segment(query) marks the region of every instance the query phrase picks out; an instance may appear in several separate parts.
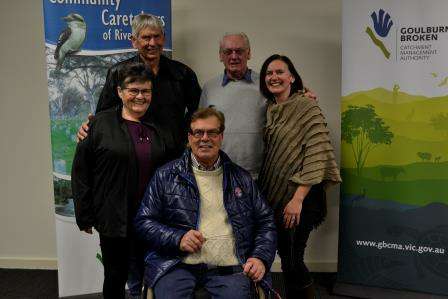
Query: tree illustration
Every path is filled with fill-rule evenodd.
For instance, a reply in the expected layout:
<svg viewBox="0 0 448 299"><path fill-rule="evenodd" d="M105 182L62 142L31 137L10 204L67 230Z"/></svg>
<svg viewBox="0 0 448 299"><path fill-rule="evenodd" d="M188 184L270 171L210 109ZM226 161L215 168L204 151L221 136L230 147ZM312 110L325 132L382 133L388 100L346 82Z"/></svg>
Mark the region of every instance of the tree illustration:
<svg viewBox="0 0 448 299"><path fill-rule="evenodd" d="M426 161L430 161L432 158L432 154L427 152L418 152L417 155L422 161L422 162Z"/></svg>
<svg viewBox="0 0 448 299"><path fill-rule="evenodd" d="M88 105L90 113L95 113L96 103L105 80L108 68L119 61L124 60L135 54L133 52L101 56L88 56L74 55L65 61L63 69L56 69L56 63L53 58L53 50L47 48L46 52L48 64L48 75L50 95L50 100L59 102L53 107L62 107L63 95L68 87L73 87L78 89L82 96L84 104ZM59 115L59 113L54 114Z"/></svg>
<svg viewBox="0 0 448 299"><path fill-rule="evenodd" d="M433 116L430 120L431 124L434 128L435 130L442 131L448 138L448 113L440 113L435 116Z"/></svg>
<svg viewBox="0 0 448 299"><path fill-rule="evenodd" d="M64 93L55 100L50 102L50 106L53 116L57 119L61 119L65 117L73 117L78 115L82 111L83 105L83 95L79 92L77 88L71 87L70 86L63 90L60 90Z"/></svg>
<svg viewBox="0 0 448 299"><path fill-rule="evenodd" d="M398 84L394 84L393 89L393 103L396 104L398 99L398 95L400 87Z"/></svg>
<svg viewBox="0 0 448 299"><path fill-rule="evenodd" d="M75 82L81 86L84 91L83 93L84 101L88 103L90 108L90 112L94 114L97 100L95 96L103 86L106 76L107 70L111 65L109 59L104 59L103 57L95 56L82 56L84 57L74 56L65 65L63 72L71 77Z"/></svg>
<svg viewBox="0 0 448 299"><path fill-rule="evenodd" d="M350 144L354 157L358 176L360 176L368 156L371 151L382 144L391 144L393 138L393 134L385 124L383 119L378 116L375 111L375 107L371 105L367 105L363 107L355 106L350 105L347 110L342 113L342 123L341 130L342 140Z"/></svg>

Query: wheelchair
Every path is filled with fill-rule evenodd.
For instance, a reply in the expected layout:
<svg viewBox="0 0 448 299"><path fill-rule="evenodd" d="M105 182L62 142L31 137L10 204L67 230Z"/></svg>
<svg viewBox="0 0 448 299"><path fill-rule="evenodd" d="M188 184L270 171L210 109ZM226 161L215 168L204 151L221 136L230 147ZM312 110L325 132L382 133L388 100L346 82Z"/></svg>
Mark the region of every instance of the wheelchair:
<svg viewBox="0 0 448 299"><path fill-rule="evenodd" d="M281 298L278 294L278 293L273 290L268 292L268 293L258 284L253 283L252 285L253 285L251 293L251 298L249 299L281 299ZM196 289L195 289L193 298L196 299L212 299L212 298L205 288L200 287ZM142 299L158 299L154 297L154 295L152 289L151 289L146 286L145 285L144 290L142 295Z"/></svg>

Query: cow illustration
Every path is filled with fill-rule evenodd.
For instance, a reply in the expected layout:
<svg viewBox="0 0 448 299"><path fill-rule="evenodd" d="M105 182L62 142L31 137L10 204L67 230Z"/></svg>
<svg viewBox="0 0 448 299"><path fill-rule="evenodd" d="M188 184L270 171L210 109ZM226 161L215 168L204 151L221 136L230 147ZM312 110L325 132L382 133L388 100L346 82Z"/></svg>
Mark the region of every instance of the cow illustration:
<svg viewBox="0 0 448 299"><path fill-rule="evenodd" d="M396 181L397 178L400 173L405 173L405 171L403 167L399 166L381 166L379 169L380 175L383 181L384 181L389 178L394 181Z"/></svg>

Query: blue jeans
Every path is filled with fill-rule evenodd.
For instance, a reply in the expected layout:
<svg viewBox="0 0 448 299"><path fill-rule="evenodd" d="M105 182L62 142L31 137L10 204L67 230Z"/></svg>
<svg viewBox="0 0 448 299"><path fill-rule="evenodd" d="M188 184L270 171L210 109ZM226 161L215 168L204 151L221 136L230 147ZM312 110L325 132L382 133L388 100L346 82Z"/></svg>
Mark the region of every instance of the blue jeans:
<svg viewBox="0 0 448 299"><path fill-rule="evenodd" d="M251 290L251 280L246 276L241 272L223 275L213 270L209 270L205 264L192 265L180 264L171 269L158 280L154 287L154 297L158 299L182 299L193 298L194 291L199 287L204 287L211 296L215 299L246 299L250 298Z"/></svg>

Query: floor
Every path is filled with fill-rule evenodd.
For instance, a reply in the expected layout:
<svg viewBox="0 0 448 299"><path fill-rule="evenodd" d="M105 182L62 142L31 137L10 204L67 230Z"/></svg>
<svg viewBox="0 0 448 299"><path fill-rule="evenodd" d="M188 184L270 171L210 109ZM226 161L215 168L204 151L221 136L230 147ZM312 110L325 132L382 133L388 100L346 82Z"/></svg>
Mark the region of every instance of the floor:
<svg viewBox="0 0 448 299"><path fill-rule="evenodd" d="M58 298L57 275L57 270L26 270L0 269L0 299L47 299ZM394 299L398 298L421 299L440 299L448 297L435 295L384 289L350 285L348 284L336 283L336 273L314 273L316 292L316 299L327 298L353 298ZM281 273L273 273L273 279L274 287L281 295L283 294L282 279ZM103 297L99 294L70 297L70 299L100 299Z"/></svg>

